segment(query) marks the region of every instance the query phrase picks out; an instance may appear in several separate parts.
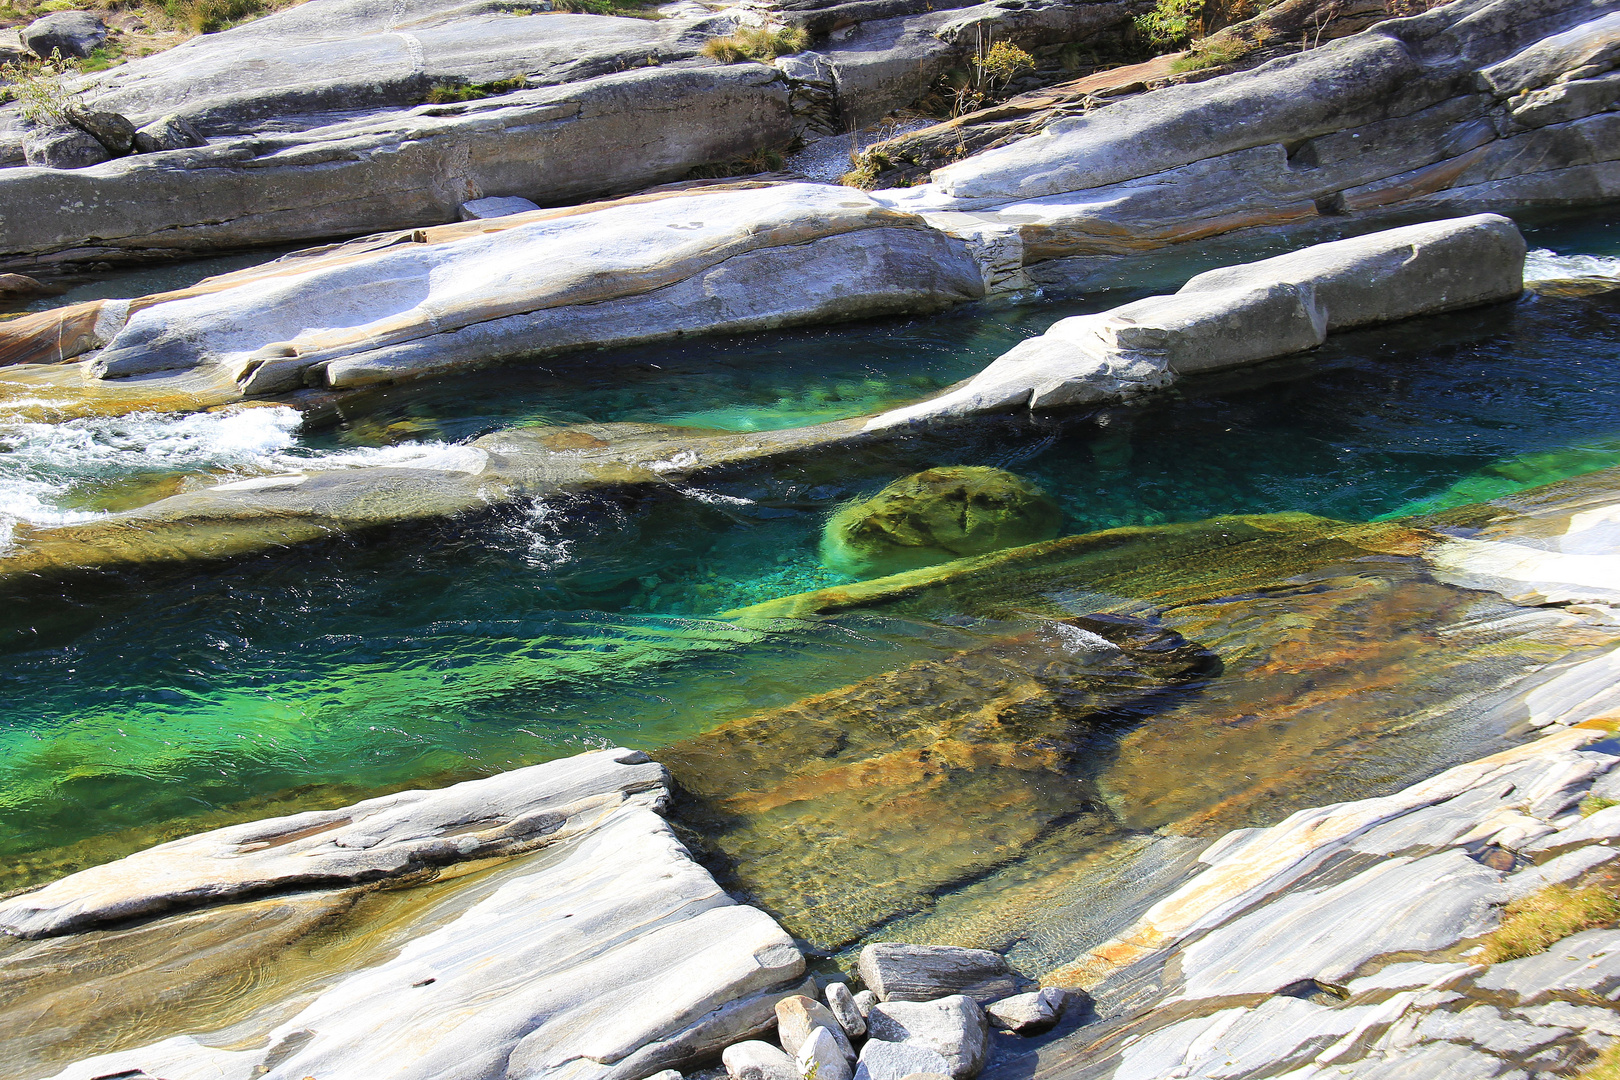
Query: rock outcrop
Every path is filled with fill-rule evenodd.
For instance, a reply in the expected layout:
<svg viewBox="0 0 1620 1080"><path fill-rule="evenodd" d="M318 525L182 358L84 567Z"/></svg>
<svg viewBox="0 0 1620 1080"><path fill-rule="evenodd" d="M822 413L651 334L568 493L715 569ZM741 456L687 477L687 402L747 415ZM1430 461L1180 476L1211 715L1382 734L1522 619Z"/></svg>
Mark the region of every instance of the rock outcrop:
<svg viewBox="0 0 1620 1080"><path fill-rule="evenodd" d="M1077 117L1054 120L1039 134L938 169L929 185L884 194L894 205L941 211L939 226L993 238L1006 248L1009 267L1071 257L1082 270L1090 259L1261 226L1306 227L1327 217L1350 222L1403 210L1454 213L1522 205L1598 202L1620 194L1615 40L1620 20L1611 3L1584 0L1463 0L1412 17L1390 20L1327 45L1208 81L1159 89Z"/></svg>
<svg viewBox="0 0 1620 1080"><path fill-rule="evenodd" d="M1194 874L1123 933L1047 979L1056 983L1086 982L1094 988L1105 1022L1038 1050L1011 1056L988 1076L1075 1076L1093 1080L1175 1076L1510 1076L1567 1074L1593 1059L1620 1031L1613 999L1620 986L1620 931L1595 929L1531 946L1504 944L1505 956L1475 944L1502 925L1503 907L1565 884L1614 888L1618 815L1609 810L1583 817L1582 800L1615 789L1613 721L1595 720L1450 771L1388 796L1303 810L1272 827L1231 832L1204 849Z"/></svg>
<svg viewBox="0 0 1620 1080"><path fill-rule="evenodd" d="M579 211L534 211L317 251L133 302L102 300L0 322L0 360L11 361L6 389L49 415L214 408L256 393L312 409L354 389L492 363L518 349L537 356L597 341L642 341L720 326L743 329L940 306L983 293L983 265L967 247L852 190L821 185L739 185L630 199ZM722 466L893 437L911 426L995 410L1090 403L1132 396L1176 377L1311 347L1330 330L1519 294L1524 242L1506 220L1485 216L1389 231L1198 276L1180 293L1061 323L997 360L984 373L939 397L874 417L749 436L621 424L498 433L405 466L256 477L166 499L106 520L39 531L0 557L0 576L229 555L394 522L452 515L545 491L665 481ZM604 253L632 239L642 256L635 275L603 275ZM932 538L944 554L975 551L960 518ZM1024 533L989 531L990 545L1045 535L1053 519L1036 512Z"/></svg>
<svg viewBox="0 0 1620 1080"><path fill-rule="evenodd" d="M170 1038L81 1060L56 1074L64 1080L119 1074L359 1078L558 1076L636 1080L701 1060L774 1025L776 1001L801 985L804 961L790 939L762 912L734 903L689 856L656 811L666 797L662 769L637 752L609 749L432 792L407 792L328 814L307 814L202 834L74 875L7 903L8 928L56 935L22 949L0 949L7 984L33 986L35 994L0 1002L7 1030L27 1035L8 1042L6 1055L32 1055L33 1076L74 1045L115 1043L169 1029ZM222 959L256 967L260 996L284 979L295 1013L267 1009L255 1030L254 994L226 998L244 1028L228 1050L192 1033L219 1002L190 1002L184 962L175 970L112 962L90 976L92 997L59 987L78 1007L44 1028L23 1019L53 1004L37 985L62 976L59 964L119 934L194 936L270 891L297 910L331 902L333 885L374 877L398 889L435 862L446 878L399 926L358 926L343 955L318 978L313 996L297 955L321 921L269 943L249 935L213 943ZM178 903L210 907L121 931L86 929L112 919L160 913ZM123 1033L106 1024L130 997L151 1002L146 1016Z"/></svg>
<svg viewBox="0 0 1620 1080"><path fill-rule="evenodd" d="M485 197L520 197L551 206L676 180L697 166L732 162L791 141L817 124L828 130L912 102L944 68L970 54L976 35L1036 44L1072 40L1128 21L1142 0L1046 0L925 11L906 0L811 5L789 12L746 5L642 19L482 4L450 8L419 0L381 6L356 0L314 0L84 80L83 97L96 109L124 114L140 128L167 117L202 134L209 142L152 140L141 155L88 171L95 161L30 156L27 164L74 170L74 175L4 167L24 163L13 110L0 109L0 264L15 268L137 258L427 226L455 220L460 204ZM704 44L746 26L779 25L787 19L839 34L825 49L795 64L719 64L702 55Z"/></svg>
<svg viewBox="0 0 1620 1080"><path fill-rule="evenodd" d="M1497 215L1481 215L1405 227L1306 248L1287 255L1198 274L1173 295L1154 297L1101 313L1059 320L1042 336L1021 342L974 378L936 398L886 413L868 422L869 429L1017 408L1042 409L1123 400L1165 387L1182 376L1222 370L1315 348L1332 332L1516 298L1522 293L1525 243L1511 220Z"/></svg>

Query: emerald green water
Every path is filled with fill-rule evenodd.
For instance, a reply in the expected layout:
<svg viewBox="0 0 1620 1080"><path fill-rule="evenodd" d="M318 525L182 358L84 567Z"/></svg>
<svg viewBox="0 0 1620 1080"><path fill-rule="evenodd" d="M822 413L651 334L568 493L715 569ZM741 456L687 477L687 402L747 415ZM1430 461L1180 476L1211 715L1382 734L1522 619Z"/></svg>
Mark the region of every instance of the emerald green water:
<svg viewBox="0 0 1620 1080"><path fill-rule="evenodd" d="M997 420L943 437L907 437L860 454L702 479L701 486L538 501L466 521L327 543L186 571L88 580L14 594L0 608L0 851L27 877L30 853L191 817L211 822L274 793L342 784L344 792L493 772L609 741L651 749L713 724L969 643L985 628L853 619L740 627L717 612L845 579L816 565L818 532L833 507L928 464L992 464L1035 479L1064 506L1066 532L1291 509L1358 521L1449 504L1620 462L1620 313L1613 298L1530 299L1341 337L1311 355L1181 387L1144 405L1049 421ZM1059 317L1122 303L1118 296L607 352L376 394L328 430L296 432L291 414L0 425L0 514L40 522L94 516L121 490L189 475L390 461L510 425L631 420L758 431L864 413L947 386ZM1620 223L1604 219L1534 231L1531 245L1604 258L1620 253Z"/></svg>

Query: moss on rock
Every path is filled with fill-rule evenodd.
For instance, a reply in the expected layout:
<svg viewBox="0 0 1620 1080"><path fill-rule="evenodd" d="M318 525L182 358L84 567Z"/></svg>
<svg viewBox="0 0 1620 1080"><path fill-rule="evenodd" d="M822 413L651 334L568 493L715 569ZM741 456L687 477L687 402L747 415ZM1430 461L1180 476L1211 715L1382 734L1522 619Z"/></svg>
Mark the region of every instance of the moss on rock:
<svg viewBox="0 0 1620 1080"><path fill-rule="evenodd" d="M892 573L1050 539L1058 534L1062 513L1055 501L1033 484L1007 471L982 466L950 466L926 470L897 480L872 497L843 507L826 525L821 548L824 564L858 576Z"/></svg>

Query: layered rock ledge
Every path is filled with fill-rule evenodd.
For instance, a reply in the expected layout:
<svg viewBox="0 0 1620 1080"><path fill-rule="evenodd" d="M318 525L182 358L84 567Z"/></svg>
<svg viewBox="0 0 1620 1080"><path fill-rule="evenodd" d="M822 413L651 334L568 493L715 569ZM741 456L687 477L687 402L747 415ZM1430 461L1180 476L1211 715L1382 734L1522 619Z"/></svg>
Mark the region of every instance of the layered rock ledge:
<svg viewBox="0 0 1620 1080"><path fill-rule="evenodd" d="M6 380L39 405L47 388L73 381L79 407L120 411L188 394L219 404L280 389L290 402L485 364L516 348L540 355L592 341L652 340L722 321L736 329L947 303L984 292L983 265L970 248L849 189L805 184L646 197L579 212L543 211L428 230L425 241L346 245L133 302L97 301L2 324L0 357L15 361ZM1059 323L943 396L881 415L776 432L733 434L622 423L501 432L408 465L257 477L171 497L101 521L34 531L0 557L0 576L227 556L395 522L439 518L555 491L688 480L710 470L893 437L897 433L990 412L1091 405L1131 397L1188 377L1312 348L1330 331L1513 298L1522 292L1524 242L1509 220L1488 215L1391 230L1197 276L1178 293ZM634 277L599 274L604 248L635 244L644 260ZM342 324L308 329L333 304L347 312ZM36 362L51 353L81 358L55 366ZM855 278L836 270L852 258L861 269Z"/></svg>
<svg viewBox="0 0 1620 1080"><path fill-rule="evenodd" d="M0 995L0 1013L9 1032L6 1070L60 1056L63 1041L107 1045L167 1031L170 1037L77 1062L57 1075L75 1080L111 1074L299 1078L568 1076L635 1080L703 1059L775 1024L775 1003L801 985L804 962L793 942L767 915L730 899L690 857L658 813L667 798L664 770L636 751L604 750L434 791L405 792L338 810L262 821L186 838L65 878L0 905L5 932L44 939L0 950L0 967L22 994ZM413 887L425 896L379 926L358 923L348 947L314 979L299 958L376 890ZM209 1002L207 987L247 965L258 970L252 990ZM71 966L87 948L109 960L91 973ZM175 952L168 965L139 963L144 948ZM206 1034L208 1022L237 1024L222 1042ZM284 932L269 938L252 923L268 915Z"/></svg>

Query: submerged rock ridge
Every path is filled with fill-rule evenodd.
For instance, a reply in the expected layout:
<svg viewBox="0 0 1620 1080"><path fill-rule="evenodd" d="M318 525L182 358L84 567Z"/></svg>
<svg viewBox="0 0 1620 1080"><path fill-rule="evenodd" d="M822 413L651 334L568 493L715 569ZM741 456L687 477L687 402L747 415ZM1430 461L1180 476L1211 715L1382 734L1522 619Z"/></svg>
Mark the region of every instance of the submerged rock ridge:
<svg viewBox="0 0 1620 1080"><path fill-rule="evenodd" d="M1149 298L1102 313L1059 320L1042 336L1022 342L965 384L931 400L888 412L868 422L868 429L1011 408L1044 409L1122 400L1164 387L1183 376L1231 368L1315 348L1332 332L1516 298L1522 293L1526 245L1516 226L1506 217L1486 214L1405 227L1315 246L1254 263L1208 271L1192 278L1174 295Z"/></svg>
<svg viewBox="0 0 1620 1080"><path fill-rule="evenodd" d="M581 1076L635 1080L708 1057L775 1024L775 1002L801 987L804 961L790 939L766 914L732 901L689 856L657 812L667 798L663 769L638 752L606 749L436 791L402 793L332 812L310 813L197 835L62 879L5 904L7 932L50 936L25 946L0 946L0 969L21 994L0 991L0 1016L9 1034L0 1064L7 1076L40 1076L65 1039L104 1045L160 1033L170 1037L77 1062L56 1074L65 1080L115 1075L301 1078ZM393 890L406 916L348 930L355 938L311 983L296 959L365 900L331 887L369 880ZM221 1002L208 998L216 967L255 967L255 977ZM212 934L213 925L235 928L243 914L267 916L288 929L278 940L254 933ZM154 968L124 958L178 943L177 959ZM93 974L67 967L88 948L105 958ZM206 1022L236 1024L222 1044L210 1039ZM444 881L424 886L422 870L438 866ZM166 909L201 904L204 909L161 918Z"/></svg>

